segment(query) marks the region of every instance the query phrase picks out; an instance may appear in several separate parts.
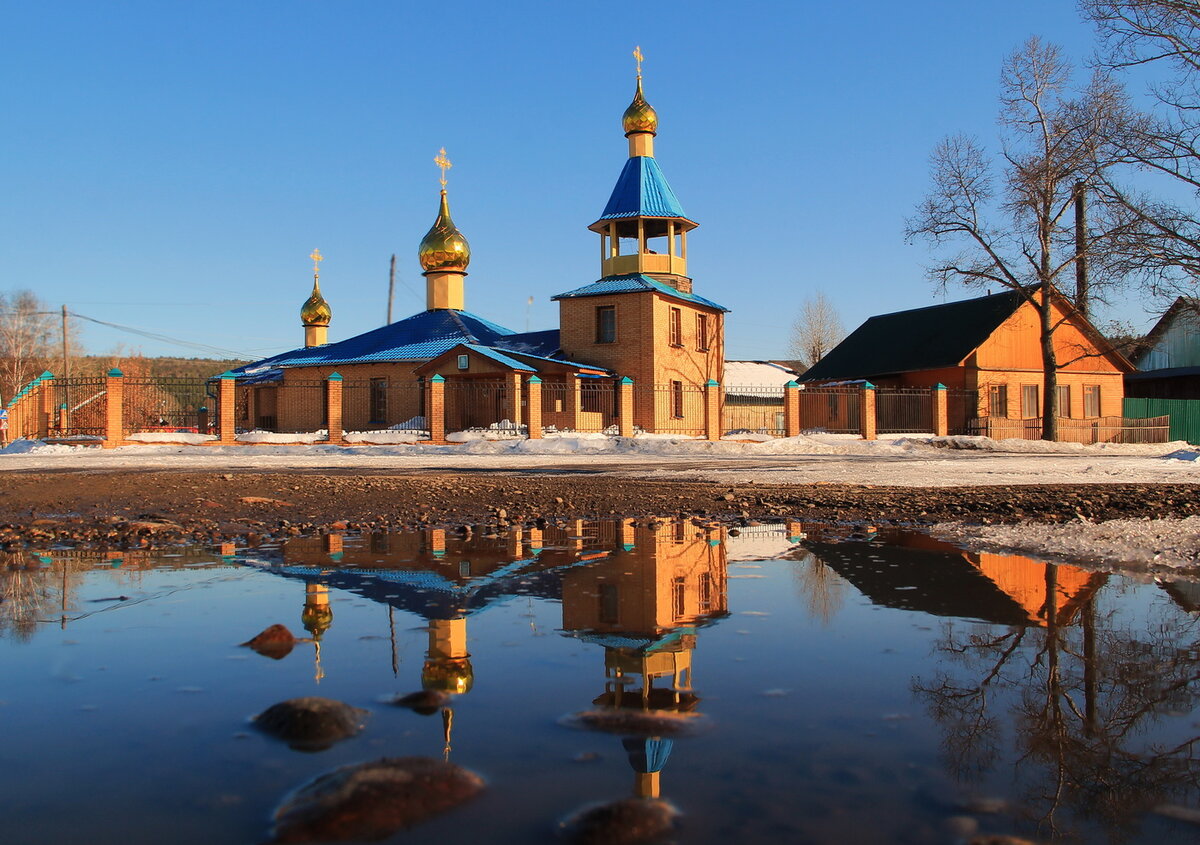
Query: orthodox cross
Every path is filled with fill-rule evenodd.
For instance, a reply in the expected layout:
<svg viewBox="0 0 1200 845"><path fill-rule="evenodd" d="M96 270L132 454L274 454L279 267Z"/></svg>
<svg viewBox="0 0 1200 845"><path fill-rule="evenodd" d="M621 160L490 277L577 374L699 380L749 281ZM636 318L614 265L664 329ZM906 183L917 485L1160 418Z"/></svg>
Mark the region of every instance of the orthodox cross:
<svg viewBox="0 0 1200 845"><path fill-rule="evenodd" d="M316 247L309 257L314 263L313 269L315 278L319 274L319 261L325 260Z"/></svg>
<svg viewBox="0 0 1200 845"><path fill-rule="evenodd" d="M439 150L438 154L434 160L435 164L441 169L440 183L443 190L447 184L446 175L446 171L452 167L452 164L447 157L445 148L444 147Z"/></svg>
<svg viewBox="0 0 1200 845"><path fill-rule="evenodd" d="M641 66L644 56L639 45L634 48L633 55L637 64L637 76L640 80L642 75L641 70Z"/></svg>

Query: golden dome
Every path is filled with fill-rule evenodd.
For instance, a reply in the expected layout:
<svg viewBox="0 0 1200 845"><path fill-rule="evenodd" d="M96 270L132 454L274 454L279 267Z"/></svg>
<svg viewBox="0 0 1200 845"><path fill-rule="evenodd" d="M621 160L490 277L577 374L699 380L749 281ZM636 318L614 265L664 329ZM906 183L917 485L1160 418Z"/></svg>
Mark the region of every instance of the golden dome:
<svg viewBox="0 0 1200 845"><path fill-rule="evenodd" d="M331 308L320 292L318 278L314 274L314 282L313 291L311 295L302 307L301 312L302 324L307 327L314 326L328 326L331 320Z"/></svg>
<svg viewBox="0 0 1200 845"><path fill-rule="evenodd" d="M422 687L426 690L433 690L464 695L472 689L474 677L472 665L467 658L453 659L429 660L424 665L422 675Z"/></svg>
<svg viewBox="0 0 1200 845"><path fill-rule="evenodd" d="M306 604L301 615L302 626L316 639L320 639L327 630L331 627L333 619L333 611L327 604L321 605L314 605Z"/></svg>
<svg viewBox="0 0 1200 845"><path fill-rule="evenodd" d="M656 134L658 123L657 114L651 105L645 100L642 89L641 77L639 75L634 99L624 113L623 118L623 126L626 135L637 132Z"/></svg>
<svg viewBox="0 0 1200 845"><path fill-rule="evenodd" d="M443 187L441 194L441 202L438 217L429 231L422 240L419 247L419 260L424 272L452 270L464 271L470 262L470 249L467 240L454 224L449 211L446 191Z"/></svg>

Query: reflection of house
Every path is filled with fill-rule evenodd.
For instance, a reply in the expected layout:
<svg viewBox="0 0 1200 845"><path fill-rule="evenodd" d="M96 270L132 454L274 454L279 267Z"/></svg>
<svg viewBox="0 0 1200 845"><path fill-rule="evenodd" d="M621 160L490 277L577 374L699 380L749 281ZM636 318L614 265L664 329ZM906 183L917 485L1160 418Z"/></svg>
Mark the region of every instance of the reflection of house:
<svg viewBox="0 0 1200 845"><path fill-rule="evenodd" d="M320 290L315 266L313 292L301 311L306 346L234 370L240 388L236 424L286 431L314 431L325 426L324 380L336 372L343 378L342 417L346 429L426 428L423 418L429 413L426 385L438 375L445 379L445 411L447 429L485 427L505 420L527 425L530 379L539 379L544 426L598 431L615 422L619 379L633 379L633 424L649 431L703 427L703 404L693 400L710 380L722 380L725 308L694 293L687 265L687 234L698 225L686 216L653 155L658 116L644 98L639 69L636 96L622 118L630 154L602 214L588 228L600 237L601 278L553 297L560 305L559 329L519 334L465 310L465 279L471 255L467 241L450 216L446 190L444 153L437 160L443 171L439 214L418 250L427 285L427 311L342 341L326 342L332 312Z"/></svg>
<svg viewBox="0 0 1200 845"><path fill-rule="evenodd" d="M950 430L960 430L968 418L978 417L998 426L997 436L1022 436L1019 424L1009 431L995 421L1035 419L1041 416L1043 377L1038 310L1018 291L871 317L802 376L805 383L865 379L881 387L931 387L939 383L954 391L975 392L975 401L951 407ZM1117 417L1122 415L1123 375L1133 368L1063 296L1055 292L1052 303L1054 321L1062 323L1053 335L1058 363L1058 404L1060 417L1078 419Z"/></svg>
<svg viewBox="0 0 1200 845"><path fill-rule="evenodd" d="M1108 576L1066 565L1048 564L1023 557L968 552L921 535L909 535L889 540L886 558L874 544L861 542L830 543L809 541L804 544L823 562L876 604L937 615L977 619L1002 625L1045 626L1052 609L1058 624L1069 623L1083 603L1106 581Z"/></svg>
<svg viewBox="0 0 1200 845"><path fill-rule="evenodd" d="M1138 371L1125 375L1126 395L1130 397L1173 399L1200 399L1200 300L1188 297L1178 297L1139 345L1139 349L1132 357Z"/></svg>

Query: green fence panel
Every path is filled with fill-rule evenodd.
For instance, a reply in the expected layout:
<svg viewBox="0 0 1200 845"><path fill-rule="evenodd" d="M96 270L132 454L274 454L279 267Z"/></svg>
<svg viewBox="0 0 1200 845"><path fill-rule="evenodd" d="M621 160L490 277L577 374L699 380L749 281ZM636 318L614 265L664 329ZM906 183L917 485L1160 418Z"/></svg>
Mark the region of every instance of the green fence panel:
<svg viewBox="0 0 1200 845"><path fill-rule="evenodd" d="M1153 398L1124 398L1123 403L1123 416L1130 418L1142 418L1166 415L1170 416L1170 436L1172 440L1184 440L1191 444L1200 444L1200 400L1163 399Z"/></svg>

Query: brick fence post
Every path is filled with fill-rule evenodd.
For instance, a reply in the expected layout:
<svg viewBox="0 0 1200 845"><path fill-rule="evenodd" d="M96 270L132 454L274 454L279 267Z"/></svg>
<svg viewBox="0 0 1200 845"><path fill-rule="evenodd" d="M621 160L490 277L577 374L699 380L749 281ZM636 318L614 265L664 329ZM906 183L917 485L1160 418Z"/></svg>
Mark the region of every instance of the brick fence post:
<svg viewBox="0 0 1200 845"><path fill-rule="evenodd" d="M68 406L66 403L62 403L57 410L58 422L57 427L60 433L65 434L69 426L68 413Z"/></svg>
<svg viewBox="0 0 1200 845"><path fill-rule="evenodd" d="M197 411L197 430L199 434L209 434L209 411L207 406L200 406Z"/></svg>
<svg viewBox="0 0 1200 845"><path fill-rule="evenodd" d="M944 384L938 383L932 390L933 402L933 429L935 436L943 437L948 435L948 412L947 389Z"/></svg>
<svg viewBox="0 0 1200 845"><path fill-rule="evenodd" d="M43 427L47 436L55 429L57 420L57 406L55 400L55 377L50 371L45 371L40 377L40 387L41 409L39 425Z"/></svg>
<svg viewBox="0 0 1200 845"><path fill-rule="evenodd" d="M539 376L534 375L529 377L527 384L527 415L526 419L529 439L541 439L543 435L542 428L542 381Z"/></svg>
<svg viewBox="0 0 1200 845"><path fill-rule="evenodd" d="M217 430L220 444L234 444L236 440L235 419L235 404L236 376L228 371L219 377L218 396Z"/></svg>
<svg viewBox="0 0 1200 845"><path fill-rule="evenodd" d="M445 379L439 373L428 380L426 407L427 424L430 434L430 442L434 444L441 444L445 442L446 415L445 400Z"/></svg>
<svg viewBox="0 0 1200 845"><path fill-rule="evenodd" d="M871 382L864 382L862 387L861 396L860 425L860 434L864 440L877 440L876 400L875 387Z"/></svg>
<svg viewBox="0 0 1200 845"><path fill-rule="evenodd" d="M564 410L566 414L567 425L574 431L579 431L581 423L580 415L581 411L581 379L576 373L567 374L567 384Z"/></svg>
<svg viewBox="0 0 1200 845"><path fill-rule="evenodd" d="M106 374L106 396L105 437L102 448L114 448L122 445L124 440L123 412L124 398L124 383L122 371L114 367Z"/></svg>
<svg viewBox="0 0 1200 845"><path fill-rule="evenodd" d="M794 437L799 435L801 430L799 391L799 384L792 379L784 385L784 433L786 437Z"/></svg>
<svg viewBox="0 0 1200 845"><path fill-rule="evenodd" d="M712 441L721 439L722 430L721 409L721 386L715 379L709 379L704 386L704 423L705 439Z"/></svg>
<svg viewBox="0 0 1200 845"><path fill-rule="evenodd" d="M624 376L619 383L618 434L622 437L632 437L634 433L634 412L633 389L633 379Z"/></svg>
<svg viewBox="0 0 1200 845"><path fill-rule="evenodd" d="M327 378L326 404L327 436L329 444L342 444L344 439L343 420L343 378L338 372L333 372Z"/></svg>

